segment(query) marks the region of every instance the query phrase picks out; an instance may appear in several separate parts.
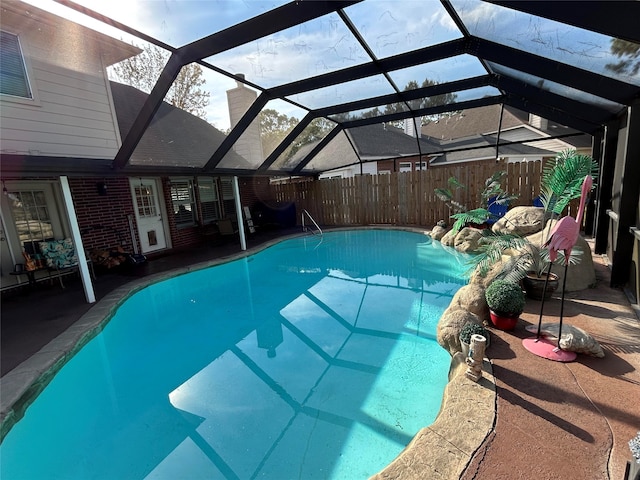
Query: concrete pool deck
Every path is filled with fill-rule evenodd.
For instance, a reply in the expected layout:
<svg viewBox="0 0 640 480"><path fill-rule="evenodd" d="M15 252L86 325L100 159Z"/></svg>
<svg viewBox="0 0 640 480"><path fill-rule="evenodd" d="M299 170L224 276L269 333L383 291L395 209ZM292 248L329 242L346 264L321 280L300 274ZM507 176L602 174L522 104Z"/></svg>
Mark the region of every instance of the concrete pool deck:
<svg viewBox="0 0 640 480"><path fill-rule="evenodd" d="M565 303L565 322L585 329L597 339L605 350L605 358L599 359L579 355L575 363L561 364L533 356L522 347L522 339L528 337L525 326L537 323L540 303L529 299L518 326L511 333L491 329L492 339L483 382L476 384L470 380L450 383L439 419L420 432L411 444L412 460L400 457L397 462L402 468L389 468L379 474L379 478L435 478L492 479L506 478L623 479L626 461L631 459L628 442L640 429L640 412L637 406L640 395L640 326L636 315L623 292L608 286L609 270L602 257L594 256L598 284L596 288L568 294ZM3 420L18 397L35 393L40 386L28 391L28 385L40 374L56 364L85 332L119 302L123 295L174 268L228 258L238 252L238 246L233 244L154 259L143 268L130 273L99 275L96 285L97 305L87 305L79 282L71 282L63 292L57 285L3 298L0 396ZM557 321L560 301L556 297L545 304L545 322ZM250 248L264 245L283 233L275 231L272 236L254 237L249 244ZM457 387L472 394L468 398ZM492 392L494 380L497 397Z"/></svg>

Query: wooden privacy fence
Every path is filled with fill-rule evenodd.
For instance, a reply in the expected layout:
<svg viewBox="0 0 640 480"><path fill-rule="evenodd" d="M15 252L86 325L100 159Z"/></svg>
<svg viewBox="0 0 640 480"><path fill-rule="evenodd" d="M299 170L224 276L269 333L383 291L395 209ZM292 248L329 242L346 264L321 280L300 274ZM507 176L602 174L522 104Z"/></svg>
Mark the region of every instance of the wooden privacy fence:
<svg viewBox="0 0 640 480"><path fill-rule="evenodd" d="M330 226L383 224L433 226L441 219L448 220L451 213L445 203L437 198L434 192L435 188L448 188L448 179L453 176L467 188L455 191L455 199L470 210L480 206L480 195L484 188L485 180L501 169L508 172L501 185L505 191L519 197L509 206L522 205L532 205L532 201L540 192L541 162L498 163L492 162L465 164L457 166L437 167L421 171L362 176L271 185L275 199L280 202L294 202L299 215L305 208L319 224Z"/></svg>

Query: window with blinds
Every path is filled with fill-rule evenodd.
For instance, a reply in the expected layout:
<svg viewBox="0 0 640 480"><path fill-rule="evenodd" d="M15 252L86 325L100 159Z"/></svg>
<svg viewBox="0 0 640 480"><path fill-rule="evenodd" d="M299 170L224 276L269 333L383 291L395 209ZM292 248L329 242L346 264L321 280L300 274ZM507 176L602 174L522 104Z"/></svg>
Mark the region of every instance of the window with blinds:
<svg viewBox="0 0 640 480"><path fill-rule="evenodd" d="M228 217L236 214L235 202L234 199L232 183L232 178L228 177L223 177L220 179L220 183L222 194L223 205L224 211L224 215Z"/></svg>
<svg viewBox="0 0 640 480"><path fill-rule="evenodd" d="M198 177L197 180L201 211L203 224L207 224L212 223L218 220L220 216L220 200L218 194L217 182L211 177Z"/></svg>
<svg viewBox="0 0 640 480"><path fill-rule="evenodd" d="M32 92L30 88L18 36L0 30L0 94L26 98L32 98Z"/></svg>
<svg viewBox="0 0 640 480"><path fill-rule="evenodd" d="M171 178L171 196L174 216L177 227L186 227L196 225L195 204L193 190L193 183L191 179L177 179Z"/></svg>

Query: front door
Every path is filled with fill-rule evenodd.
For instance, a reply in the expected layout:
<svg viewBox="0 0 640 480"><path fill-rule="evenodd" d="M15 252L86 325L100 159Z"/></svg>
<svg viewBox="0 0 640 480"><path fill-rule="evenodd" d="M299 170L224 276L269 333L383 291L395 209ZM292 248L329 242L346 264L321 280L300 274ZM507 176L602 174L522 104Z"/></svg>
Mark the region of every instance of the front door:
<svg viewBox="0 0 640 480"><path fill-rule="evenodd" d="M147 253L167 248L162 211L159 201L159 188L156 180L151 178L130 179L138 229L138 234L142 253Z"/></svg>

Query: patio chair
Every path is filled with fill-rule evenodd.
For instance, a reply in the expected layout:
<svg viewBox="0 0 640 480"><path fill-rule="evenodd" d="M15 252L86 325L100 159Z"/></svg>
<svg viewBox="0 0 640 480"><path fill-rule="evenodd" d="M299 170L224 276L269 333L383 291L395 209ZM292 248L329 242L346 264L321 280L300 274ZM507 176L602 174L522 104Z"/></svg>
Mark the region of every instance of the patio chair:
<svg viewBox="0 0 640 480"><path fill-rule="evenodd" d="M235 229L231 219L222 219L217 222L217 224L219 231L222 236L227 236L234 235L240 231L236 227Z"/></svg>
<svg viewBox="0 0 640 480"><path fill-rule="evenodd" d="M57 276L63 289L65 288L62 278L67 272L77 271L79 268L79 263L75 248L70 238L66 238L62 240L52 240L39 242L39 247L41 254L45 261L48 269ZM88 258L87 262L89 266L92 278L95 280L95 275L92 262Z"/></svg>

